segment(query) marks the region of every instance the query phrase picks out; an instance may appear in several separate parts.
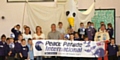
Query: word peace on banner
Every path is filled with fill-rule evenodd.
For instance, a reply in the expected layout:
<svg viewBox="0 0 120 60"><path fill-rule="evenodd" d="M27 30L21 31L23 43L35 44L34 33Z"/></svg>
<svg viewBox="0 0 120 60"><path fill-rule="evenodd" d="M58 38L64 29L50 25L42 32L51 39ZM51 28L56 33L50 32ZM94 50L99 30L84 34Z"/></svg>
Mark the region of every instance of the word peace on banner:
<svg viewBox="0 0 120 60"><path fill-rule="evenodd" d="M34 56L59 56L74 57L103 57L104 55L104 45L105 45L103 41L96 41L98 42L90 41L75 41L61 40L33 40L33 46Z"/></svg>

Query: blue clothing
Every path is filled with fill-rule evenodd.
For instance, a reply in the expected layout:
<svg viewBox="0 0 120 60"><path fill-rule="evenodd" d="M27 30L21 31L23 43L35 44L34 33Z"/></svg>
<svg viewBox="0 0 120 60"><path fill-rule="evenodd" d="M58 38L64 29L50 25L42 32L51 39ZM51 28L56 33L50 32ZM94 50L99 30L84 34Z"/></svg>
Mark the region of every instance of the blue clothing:
<svg viewBox="0 0 120 60"><path fill-rule="evenodd" d="M7 43L0 41L0 56L6 56L7 55L7 51L6 48L7 50L6 46L7 48Z"/></svg>
<svg viewBox="0 0 120 60"><path fill-rule="evenodd" d="M22 46L22 51L21 52L23 57L28 57L28 55L29 49L27 45L26 46Z"/></svg>
<svg viewBox="0 0 120 60"><path fill-rule="evenodd" d="M12 28L11 31L15 36L14 40L18 40L18 35L21 34L21 31L19 31L14 28Z"/></svg>
<svg viewBox="0 0 120 60"><path fill-rule="evenodd" d="M85 33L85 28L79 28L78 31L78 35L79 33L80 40L85 40L82 38L82 34L84 37Z"/></svg>
<svg viewBox="0 0 120 60"><path fill-rule="evenodd" d="M29 53L29 58L32 60L34 60L33 49L31 51L31 48L32 46L28 44L27 47L28 45L29 50L28 55Z"/></svg>
<svg viewBox="0 0 120 60"><path fill-rule="evenodd" d="M107 30L109 34L110 38L112 38L113 34L114 30L113 32L113 28L111 29L107 28Z"/></svg>
<svg viewBox="0 0 120 60"><path fill-rule="evenodd" d="M109 44L107 49L108 53L109 56L113 55L117 55L117 53L119 50L118 46L117 45L113 45Z"/></svg>
<svg viewBox="0 0 120 60"><path fill-rule="evenodd" d="M87 28L85 30L85 35L88 36L89 41L90 40L94 40L95 32L96 34L96 29L91 27Z"/></svg>

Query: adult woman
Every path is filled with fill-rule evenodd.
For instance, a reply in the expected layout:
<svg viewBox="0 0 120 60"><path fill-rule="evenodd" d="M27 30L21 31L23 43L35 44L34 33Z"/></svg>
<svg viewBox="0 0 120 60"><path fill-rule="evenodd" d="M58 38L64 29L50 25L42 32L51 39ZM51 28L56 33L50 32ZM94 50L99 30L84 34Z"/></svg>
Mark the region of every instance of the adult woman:
<svg viewBox="0 0 120 60"><path fill-rule="evenodd" d="M36 32L33 36L34 41L35 40L38 40L45 39L45 35L43 34L42 29L40 26L36 26ZM41 56L37 56L36 59L37 60L42 60L42 57Z"/></svg>
<svg viewBox="0 0 120 60"><path fill-rule="evenodd" d="M42 29L40 26L36 26L36 32L33 36L33 39L45 39L45 35L43 34Z"/></svg>

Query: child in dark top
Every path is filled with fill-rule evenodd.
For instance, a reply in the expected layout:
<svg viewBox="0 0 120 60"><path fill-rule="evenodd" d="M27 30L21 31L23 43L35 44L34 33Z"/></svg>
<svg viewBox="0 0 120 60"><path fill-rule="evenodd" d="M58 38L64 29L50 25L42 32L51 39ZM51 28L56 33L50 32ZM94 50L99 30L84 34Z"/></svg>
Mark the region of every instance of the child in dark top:
<svg viewBox="0 0 120 60"><path fill-rule="evenodd" d="M85 23L80 23L80 29L79 27L78 32L80 39L80 40L84 40L85 31L84 24Z"/></svg>
<svg viewBox="0 0 120 60"><path fill-rule="evenodd" d="M107 26L108 26L107 30L109 34L110 38L112 38L113 34L113 28L111 23L108 23Z"/></svg>
<svg viewBox="0 0 120 60"><path fill-rule="evenodd" d="M22 34L19 34L18 37L18 41L15 42L15 46L16 50L15 48L16 54L15 59L17 60L21 60L21 54L22 56L21 52L22 48L21 42L22 38Z"/></svg>
<svg viewBox="0 0 120 60"><path fill-rule="evenodd" d="M94 28L92 26L91 28L91 23L93 22L88 22L87 24L87 28L85 30L85 35L88 36L89 40L93 40L92 41L94 40L95 32L96 32Z"/></svg>
<svg viewBox="0 0 120 60"><path fill-rule="evenodd" d="M26 44L26 40L24 38L21 42L22 48L21 52L22 54L22 60L28 59L28 55L29 49L27 45Z"/></svg>
<svg viewBox="0 0 120 60"><path fill-rule="evenodd" d="M118 55L119 49L117 45L115 43L115 39L113 37L110 41L110 44L108 45L106 55L108 54L108 60L118 60Z"/></svg>
<svg viewBox="0 0 120 60"><path fill-rule="evenodd" d="M5 42L6 40L6 36L4 34L1 36L0 47L0 60L5 60L5 56L7 55L6 51L7 43Z"/></svg>
<svg viewBox="0 0 120 60"><path fill-rule="evenodd" d="M16 40L14 41L18 40L18 35L21 34L20 27L20 25L18 23L16 26L11 29L11 31L15 36L14 40Z"/></svg>
<svg viewBox="0 0 120 60"><path fill-rule="evenodd" d="M76 41L80 41L80 39L78 33L79 32L75 32L74 37L75 42Z"/></svg>
<svg viewBox="0 0 120 60"><path fill-rule="evenodd" d="M14 40L15 39L11 38L8 40L10 41L9 46L7 50L8 50L8 58L6 59L10 60L14 60L15 58L14 59L15 55L15 52L16 54L15 47Z"/></svg>

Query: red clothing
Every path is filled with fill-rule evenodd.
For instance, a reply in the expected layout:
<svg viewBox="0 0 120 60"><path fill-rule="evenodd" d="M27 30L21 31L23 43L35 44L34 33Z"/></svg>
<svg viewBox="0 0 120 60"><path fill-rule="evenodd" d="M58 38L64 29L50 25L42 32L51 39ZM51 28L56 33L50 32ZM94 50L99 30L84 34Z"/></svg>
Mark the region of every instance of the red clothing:
<svg viewBox="0 0 120 60"><path fill-rule="evenodd" d="M109 41L106 41L105 44L105 54L107 49L108 43ZM104 55L104 60L108 60L108 55L106 55L105 57ZM102 60L102 57L99 57L98 60Z"/></svg>

